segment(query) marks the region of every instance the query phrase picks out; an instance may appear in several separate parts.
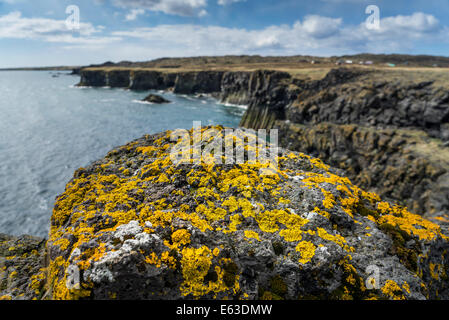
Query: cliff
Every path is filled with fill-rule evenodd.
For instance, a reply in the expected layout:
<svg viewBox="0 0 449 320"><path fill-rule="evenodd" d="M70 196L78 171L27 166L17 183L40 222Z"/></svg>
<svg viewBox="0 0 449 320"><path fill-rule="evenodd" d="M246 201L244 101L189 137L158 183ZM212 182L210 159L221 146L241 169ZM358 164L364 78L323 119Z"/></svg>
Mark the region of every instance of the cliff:
<svg viewBox="0 0 449 320"><path fill-rule="evenodd" d="M168 72L140 69L106 68L87 68L80 71L81 78L78 86L104 87L103 86L126 88L134 90L170 90L175 93L186 94L206 93L214 96L222 102L243 105L248 105L250 110L242 121L246 125L260 128L273 126L275 120L284 118L284 107L291 99L291 94L287 88L291 80L291 75L285 72L265 70L249 71L200 71Z"/></svg>
<svg viewBox="0 0 449 320"><path fill-rule="evenodd" d="M109 152L105 158L75 172L64 193L58 197L51 220L51 230L47 244L48 262L46 269L36 274L34 285L39 296L56 299L341 299L449 299L447 276L449 269L448 240L448 223L439 225L381 200L376 194L363 191L319 160L303 154L280 149L277 168L268 175L259 174L270 164L244 162L240 164L190 164L188 160L175 165L170 158L171 148L179 141L171 139L172 131L149 135ZM224 138L223 127L203 128L202 150L216 139ZM6 290L4 296L13 299L19 298L14 292ZM9 258L10 242L0 254ZM236 149L241 145L238 139L234 141Z"/></svg>

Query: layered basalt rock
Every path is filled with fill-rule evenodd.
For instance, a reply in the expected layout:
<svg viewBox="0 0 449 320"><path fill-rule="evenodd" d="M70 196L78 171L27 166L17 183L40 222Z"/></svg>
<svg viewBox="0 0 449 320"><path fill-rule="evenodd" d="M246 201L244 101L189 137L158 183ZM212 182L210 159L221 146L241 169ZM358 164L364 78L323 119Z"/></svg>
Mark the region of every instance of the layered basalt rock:
<svg viewBox="0 0 449 320"><path fill-rule="evenodd" d="M135 90L165 90L174 86L176 78L174 74L163 73L154 71L141 70L129 71L130 83L128 88ZM123 87L128 87L127 85Z"/></svg>
<svg viewBox="0 0 449 320"><path fill-rule="evenodd" d="M336 124L354 124L379 128L412 128L422 130L434 137L445 141L449 141L449 91L444 88L434 88L431 81L415 83L408 83L406 78L400 82L374 81L370 79L370 72L360 72L343 69L334 69L324 79L304 84L301 92L292 104L286 107L286 118L294 123L307 124L315 124L323 122L330 122Z"/></svg>
<svg viewBox="0 0 449 320"><path fill-rule="evenodd" d="M173 89L174 93L186 94L201 93L215 93L221 91L222 80L224 72L216 71L203 71L201 72L185 72L177 73L176 78Z"/></svg>

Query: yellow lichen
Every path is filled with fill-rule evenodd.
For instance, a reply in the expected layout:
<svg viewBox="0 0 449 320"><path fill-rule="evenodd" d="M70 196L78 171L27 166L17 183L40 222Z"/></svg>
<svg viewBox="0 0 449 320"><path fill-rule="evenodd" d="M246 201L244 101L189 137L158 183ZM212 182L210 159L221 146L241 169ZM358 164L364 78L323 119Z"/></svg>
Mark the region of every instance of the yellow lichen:
<svg viewBox="0 0 449 320"><path fill-rule="evenodd" d="M148 146L140 146L137 142L124 147L128 153L132 153L146 164L131 176L126 161L120 164L120 174L110 174L114 162L110 159L92 174L80 174L68 184L65 193L58 198L53 212L49 243L58 246L63 251L79 248L83 244L101 239L102 234L115 231L118 226L134 221L138 222L145 232L152 233L159 228L167 228L169 237L164 240L165 251L141 253L146 262L156 267L180 268L184 280L180 289L184 296L200 297L209 294L216 296L237 293L239 275L228 272L230 261L219 260L220 249L193 246L191 236L197 232L220 232L226 234L243 233L247 239L264 239L264 233L278 233L286 242L292 242L301 256L298 263L307 264L315 256L316 244L325 241L334 243L348 252L355 251L338 231L338 223L331 219L336 210L343 210L351 219L352 223L389 224L421 239L431 241L438 237L448 240L437 225L404 209L381 202L379 196L364 191L355 186L346 178L332 174L326 164L307 155L290 153L280 161L279 169L268 163L248 162L233 166L222 166L207 162L188 170L185 178L187 186L183 189L170 190L158 199L147 200L148 188L160 184L173 183L182 171L172 163L169 148L174 145L168 132ZM300 175L305 177L298 183L299 187L317 190L321 196L313 206L314 212L334 222L334 230L327 231L323 227L309 228L309 221L293 210L296 205L286 198L285 180ZM90 295L91 283L82 282L79 289L68 289L65 282L68 263L60 257L50 262L48 279L55 299L74 299ZM111 249L100 242L97 247L87 249L75 262L84 271ZM305 172L282 168L282 161L307 161L314 172ZM358 279L352 272L347 278L348 286ZM389 293L393 285L388 281L382 290ZM272 175L259 175L263 169L271 169ZM214 281L205 281L206 276L215 273ZM202 157L201 152L193 150L189 155ZM262 201L261 195L271 196L270 202ZM189 199L188 204L176 202L185 198ZM100 223L91 225L100 216ZM252 222L251 230L244 229ZM434 273L438 273L439 268L433 267ZM233 194L225 197L224 192ZM75 239L71 243L66 239ZM187 164L192 159L185 159ZM145 223L152 223L148 228Z"/></svg>
<svg viewBox="0 0 449 320"><path fill-rule="evenodd" d="M385 284L381 289L382 293L391 299L396 300L404 300L405 298L402 292L401 288L395 281L391 280L387 280Z"/></svg>
<svg viewBox="0 0 449 320"><path fill-rule="evenodd" d="M256 232L249 230L245 230L244 233L246 238L251 239L255 239L259 241L260 241L259 234Z"/></svg>
<svg viewBox="0 0 449 320"><path fill-rule="evenodd" d="M301 253L301 257L299 260L300 263L305 264L311 261L315 254L316 247L312 242L306 241L301 241L296 247L296 251L300 252Z"/></svg>

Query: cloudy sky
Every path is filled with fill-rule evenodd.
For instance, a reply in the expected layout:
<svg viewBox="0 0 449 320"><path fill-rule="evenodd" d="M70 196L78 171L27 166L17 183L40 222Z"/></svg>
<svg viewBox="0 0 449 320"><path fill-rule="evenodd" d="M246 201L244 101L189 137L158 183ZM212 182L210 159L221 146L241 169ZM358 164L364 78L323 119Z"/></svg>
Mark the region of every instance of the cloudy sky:
<svg viewBox="0 0 449 320"><path fill-rule="evenodd" d="M349 54L364 52L381 53L429 54L449 56L449 0L234 0L0 0L0 67L67 65L80 65L123 60L142 61L160 57L237 54L284 55L314 55L323 56ZM366 23L368 16L365 9L370 5L376 5L380 10L380 23L377 29ZM79 8L80 20L79 27L74 24L73 11L66 11L69 6Z"/></svg>

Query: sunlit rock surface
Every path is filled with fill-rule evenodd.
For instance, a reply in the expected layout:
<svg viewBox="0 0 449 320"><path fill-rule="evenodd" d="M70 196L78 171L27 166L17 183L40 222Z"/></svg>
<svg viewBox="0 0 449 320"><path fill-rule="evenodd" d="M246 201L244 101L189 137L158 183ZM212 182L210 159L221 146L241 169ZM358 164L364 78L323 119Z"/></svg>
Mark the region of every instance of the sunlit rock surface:
<svg viewBox="0 0 449 320"><path fill-rule="evenodd" d="M219 165L215 164L173 164L170 157L170 150L177 143L170 140L170 131L144 137L112 151L103 159L77 171L65 191L57 200L51 222L51 230L47 244L49 259L47 284L48 296L54 299L361 299L448 299L448 251L449 246L447 229L408 211L382 201L376 194L364 192L317 159L298 153L279 149L279 167L269 175L260 175L267 164L251 163ZM219 127L202 129L219 130L210 136L220 137L225 132Z"/></svg>

